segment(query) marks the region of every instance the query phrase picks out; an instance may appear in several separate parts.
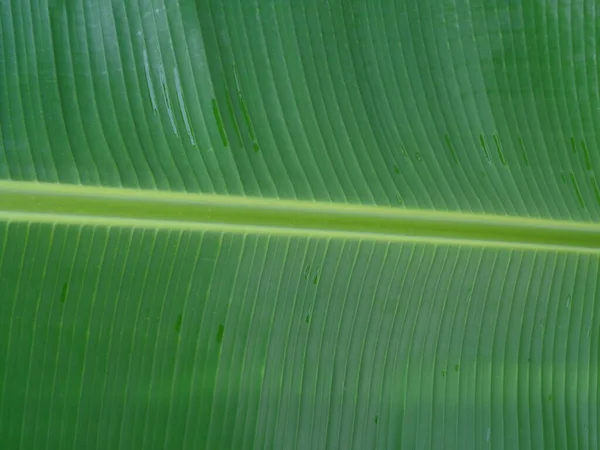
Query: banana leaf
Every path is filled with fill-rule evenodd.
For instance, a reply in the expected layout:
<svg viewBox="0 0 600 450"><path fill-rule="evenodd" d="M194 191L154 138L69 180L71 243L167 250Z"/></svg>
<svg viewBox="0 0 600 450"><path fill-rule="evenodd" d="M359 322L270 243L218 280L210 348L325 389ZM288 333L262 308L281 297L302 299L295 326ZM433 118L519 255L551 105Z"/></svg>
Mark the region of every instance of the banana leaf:
<svg viewBox="0 0 600 450"><path fill-rule="evenodd" d="M598 55L600 10L594 1L407 0L1 0L0 9L0 447L8 449L431 449L599 448L600 267L600 105Z"/></svg>

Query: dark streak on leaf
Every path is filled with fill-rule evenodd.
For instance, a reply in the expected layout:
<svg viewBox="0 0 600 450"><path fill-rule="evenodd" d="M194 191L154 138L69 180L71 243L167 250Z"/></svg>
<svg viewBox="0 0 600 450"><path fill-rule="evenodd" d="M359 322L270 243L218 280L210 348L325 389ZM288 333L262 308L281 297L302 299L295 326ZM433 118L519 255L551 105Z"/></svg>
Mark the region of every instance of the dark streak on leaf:
<svg viewBox="0 0 600 450"><path fill-rule="evenodd" d="M257 139L256 138L253 126L250 117L247 106L241 92L238 92L238 100L240 104L244 118L250 137L253 141Z"/></svg>
<svg viewBox="0 0 600 450"><path fill-rule="evenodd" d="M479 139L480 137L480 143L483 150L488 164L491 164L492 162L491 154L490 153L485 142L483 135L480 134Z"/></svg>
<svg viewBox="0 0 600 450"><path fill-rule="evenodd" d="M592 176L591 181L594 192L595 198L598 204L599 206L600 204L600 189L596 180L594 176Z"/></svg>
<svg viewBox="0 0 600 450"><path fill-rule="evenodd" d="M570 177L577 197L581 207L585 206L583 197L579 187L576 180L574 173L571 172Z"/></svg>
<svg viewBox="0 0 600 450"><path fill-rule="evenodd" d="M213 99L212 102L213 108L213 112L219 131L222 141L223 145L228 148L228 141L220 112L218 106L216 99Z"/></svg>
<svg viewBox="0 0 600 450"><path fill-rule="evenodd" d="M459 162L458 157L455 149L452 143L448 134L445 135L445 140L449 148L454 161L457 165Z"/></svg>
<svg viewBox="0 0 600 450"><path fill-rule="evenodd" d="M497 150L498 155L502 164L505 166L507 165L507 161L504 154L500 141L500 140L497 134L494 134L493 137Z"/></svg>
<svg viewBox="0 0 600 450"><path fill-rule="evenodd" d="M234 126L235 131L239 141L239 145L241 146L243 145L243 141L238 122L235 116L235 114L232 102L228 91L226 96L227 100L227 104L230 116L231 119Z"/></svg>
<svg viewBox="0 0 600 450"><path fill-rule="evenodd" d="M224 333L224 325L222 324L220 324L217 332L216 339L218 344L221 344L223 339Z"/></svg>
<svg viewBox="0 0 600 450"><path fill-rule="evenodd" d="M585 142L585 141L581 140L581 145L583 149L586 166L587 171L592 169L591 159L589 151Z"/></svg>
<svg viewBox="0 0 600 450"><path fill-rule="evenodd" d="M523 139L520 137L518 138L521 150L521 153L526 166L529 166L529 163L524 145Z"/></svg>
<svg viewBox="0 0 600 450"><path fill-rule="evenodd" d="M62 287L61 291L60 302L64 304L66 301L66 300L68 293L68 282L65 282Z"/></svg>
<svg viewBox="0 0 600 450"><path fill-rule="evenodd" d="M179 314L175 325L175 329L177 333L179 333L181 329L183 317L182 314Z"/></svg>

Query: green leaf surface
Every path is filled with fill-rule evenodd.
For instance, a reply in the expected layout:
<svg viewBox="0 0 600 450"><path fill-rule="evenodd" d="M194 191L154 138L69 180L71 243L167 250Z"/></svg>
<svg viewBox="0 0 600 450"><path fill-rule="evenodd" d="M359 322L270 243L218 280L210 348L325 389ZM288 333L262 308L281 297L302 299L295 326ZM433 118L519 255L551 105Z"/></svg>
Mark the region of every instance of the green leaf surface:
<svg viewBox="0 0 600 450"><path fill-rule="evenodd" d="M596 29L600 14L593 1L410 0L2 0L0 10L0 447L10 449L409 449L530 448L591 449L599 447L600 267L600 106Z"/></svg>

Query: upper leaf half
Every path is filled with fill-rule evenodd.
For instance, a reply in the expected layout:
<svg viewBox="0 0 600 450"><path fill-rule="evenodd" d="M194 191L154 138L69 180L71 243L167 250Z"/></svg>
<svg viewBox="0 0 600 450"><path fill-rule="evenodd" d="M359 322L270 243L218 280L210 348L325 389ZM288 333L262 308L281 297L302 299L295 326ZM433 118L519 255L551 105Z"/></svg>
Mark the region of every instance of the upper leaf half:
<svg viewBox="0 0 600 450"><path fill-rule="evenodd" d="M0 176L6 179L38 181L385 205L403 207L597 221L600 213L600 193L597 182L600 108L597 85L596 45L589 32L598 14L581 1L558 7L541 2L474 1L382 2L345 1L315 2L244 1L108 2L61 0L37 5L27 1L1 2L2 40L0 55L4 75L0 81Z"/></svg>

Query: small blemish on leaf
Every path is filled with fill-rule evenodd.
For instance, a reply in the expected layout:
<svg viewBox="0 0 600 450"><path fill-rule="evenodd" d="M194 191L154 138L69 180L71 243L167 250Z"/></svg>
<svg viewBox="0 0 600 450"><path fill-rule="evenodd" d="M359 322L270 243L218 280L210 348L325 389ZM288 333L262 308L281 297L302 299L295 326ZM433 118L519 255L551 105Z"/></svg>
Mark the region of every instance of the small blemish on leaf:
<svg viewBox="0 0 600 450"><path fill-rule="evenodd" d="M313 277L313 284L316 285L318 284L320 279L321 273L321 269L322 268L318 267Z"/></svg>
<svg viewBox="0 0 600 450"><path fill-rule="evenodd" d="M529 161L527 158L527 152L525 149L525 145L523 142L523 138L519 137L519 145L521 148L521 156L522 156L526 166L529 167Z"/></svg>
<svg viewBox="0 0 600 450"><path fill-rule="evenodd" d="M396 163L393 167L393 169L396 174L400 174L400 170L398 165Z"/></svg>
<svg viewBox="0 0 600 450"><path fill-rule="evenodd" d="M305 318L305 322L308 324L310 321L310 314L307 314Z"/></svg>
<svg viewBox="0 0 600 450"><path fill-rule="evenodd" d="M220 324L218 328L217 334L216 337L217 343L220 344L222 343L224 332L224 325Z"/></svg>
<svg viewBox="0 0 600 450"><path fill-rule="evenodd" d="M175 329L177 333L179 333L181 329L183 317L182 314L179 314L177 320L176 319Z"/></svg>
<svg viewBox="0 0 600 450"><path fill-rule="evenodd" d="M456 164L460 163L459 162L457 154L455 149L450 139L450 137L447 133L445 136L445 140L447 145L448 146L451 153L453 159Z"/></svg>
<svg viewBox="0 0 600 450"><path fill-rule="evenodd" d="M574 190L578 200L581 207L585 206L584 200L580 189L577 182L575 175L572 171L570 175Z"/></svg>
<svg viewBox="0 0 600 450"><path fill-rule="evenodd" d="M442 370L441 373L442 377L445 377L447 373L447 372L446 370Z"/></svg>
<svg viewBox="0 0 600 450"><path fill-rule="evenodd" d="M66 300L68 293L68 284L66 281L63 285L61 292L60 301L60 302L64 304Z"/></svg>
<svg viewBox="0 0 600 450"><path fill-rule="evenodd" d="M455 366L455 370L457 373L460 369L460 364L456 364Z"/></svg>
<svg viewBox="0 0 600 450"><path fill-rule="evenodd" d="M408 159L409 157L408 153L406 149L402 143L400 146L400 152L403 157Z"/></svg>
<svg viewBox="0 0 600 450"><path fill-rule="evenodd" d="M524 145L523 139L520 137L518 138L521 151L521 154L526 166L529 166L529 162L528 160L526 151Z"/></svg>
<svg viewBox="0 0 600 450"><path fill-rule="evenodd" d="M483 149L487 164L490 165L492 164L492 160L490 152L485 142L483 135L480 134L479 139L480 137L480 142L482 149Z"/></svg>
<svg viewBox="0 0 600 450"><path fill-rule="evenodd" d="M598 205L600 205L600 189L596 180L594 176L592 176L591 179L591 181L594 193L595 198Z"/></svg>
<svg viewBox="0 0 600 450"><path fill-rule="evenodd" d="M218 129L224 147L228 147L228 141L224 125L220 111L216 99L213 99L212 102L213 109L213 113Z"/></svg>
<svg viewBox="0 0 600 450"><path fill-rule="evenodd" d="M473 288L469 288L467 292L466 298L466 302L469 303L471 300L473 292Z"/></svg>
<svg viewBox="0 0 600 450"><path fill-rule="evenodd" d="M310 279L311 271L311 266L309 265L307 265L304 270L303 275L305 280L307 281Z"/></svg>
<svg viewBox="0 0 600 450"><path fill-rule="evenodd" d="M506 167L507 163L498 135L494 133L493 137L496 147L498 155L502 164Z"/></svg>
<svg viewBox="0 0 600 450"><path fill-rule="evenodd" d="M587 170L590 171L592 170L592 167L590 154L586 144L584 140L581 141L581 146L583 150L586 167Z"/></svg>

